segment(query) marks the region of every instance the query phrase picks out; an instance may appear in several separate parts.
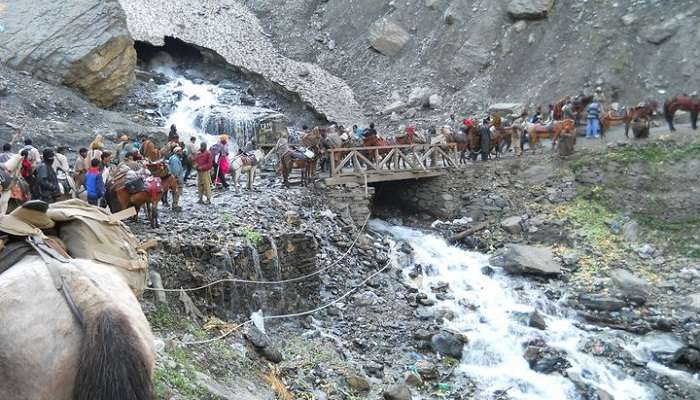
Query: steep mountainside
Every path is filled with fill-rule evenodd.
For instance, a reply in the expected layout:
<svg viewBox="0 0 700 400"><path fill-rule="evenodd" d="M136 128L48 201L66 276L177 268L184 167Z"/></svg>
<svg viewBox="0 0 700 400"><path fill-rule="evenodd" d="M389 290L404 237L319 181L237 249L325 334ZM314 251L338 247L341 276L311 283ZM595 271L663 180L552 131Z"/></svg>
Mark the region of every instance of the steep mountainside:
<svg viewBox="0 0 700 400"><path fill-rule="evenodd" d="M492 0L415 0L393 1L358 0L291 0L283 2L272 0L245 0L246 4L256 13L278 47L290 58L315 63L346 80L366 110L377 112L399 99L405 101L412 90L423 87L443 97L444 110L475 111L494 101L508 100L546 104L564 96L592 90L597 85L603 86L609 97L616 95L625 103L636 103L649 96L658 98L678 92L697 90L700 86L700 49L696 45L700 37L700 3L692 0L665 1L655 0L562 0L553 1ZM382 18L397 24L410 37L401 49L401 33L386 31L390 39L398 40L399 53L394 56L383 55L372 49L368 40L370 27ZM517 10L530 7L548 9L545 17ZM414 113L411 109L400 118L412 117Z"/></svg>

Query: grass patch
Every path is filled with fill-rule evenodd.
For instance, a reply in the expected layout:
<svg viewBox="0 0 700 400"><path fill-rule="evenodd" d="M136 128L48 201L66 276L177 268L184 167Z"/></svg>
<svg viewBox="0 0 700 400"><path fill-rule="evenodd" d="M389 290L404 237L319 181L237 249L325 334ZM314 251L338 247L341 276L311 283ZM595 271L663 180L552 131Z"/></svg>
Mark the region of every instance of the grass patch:
<svg viewBox="0 0 700 400"><path fill-rule="evenodd" d="M574 171L580 171L581 169L595 165L602 165L613 162L626 166L636 163L645 163L656 165L684 160L693 157L697 157L700 152L700 141L695 141L688 143L678 143L668 140L656 140L640 146L629 146L618 149L611 150L604 153L587 153L582 155L570 165Z"/></svg>
<svg viewBox="0 0 700 400"><path fill-rule="evenodd" d="M647 215L640 215L636 217L641 226L654 232L652 236L657 237L664 238L668 249L683 255L694 258L700 258L700 246L696 237L700 234L700 217L694 217L683 220L671 220L659 218Z"/></svg>
<svg viewBox="0 0 700 400"><path fill-rule="evenodd" d="M191 363L187 354L183 349L176 348L167 352L174 365L166 365L171 363L167 362L158 364L154 373L154 390L158 399L167 399L172 397L176 393L185 398L194 400L205 399L214 399L207 390L195 383L195 368Z"/></svg>
<svg viewBox="0 0 700 400"><path fill-rule="evenodd" d="M246 237L251 243L255 245L259 244L262 240L262 234L257 231L250 226L245 226L241 228L241 232L242 236Z"/></svg>
<svg viewBox="0 0 700 400"><path fill-rule="evenodd" d="M609 270L609 265L625 258L624 245L620 236L611 231L609 223L616 218L617 214L610 210L604 201L602 188L595 186L582 193L572 202L558 207L554 213L557 217L574 227L586 245L603 255L599 256L589 253L581 254L579 262L580 268L576 273L582 278L593 278L599 276L601 272Z"/></svg>
<svg viewBox="0 0 700 400"><path fill-rule="evenodd" d="M186 318L184 318L175 312L166 304L156 303L156 310L148 314L147 317L153 329L157 331L184 331L189 329L192 323Z"/></svg>

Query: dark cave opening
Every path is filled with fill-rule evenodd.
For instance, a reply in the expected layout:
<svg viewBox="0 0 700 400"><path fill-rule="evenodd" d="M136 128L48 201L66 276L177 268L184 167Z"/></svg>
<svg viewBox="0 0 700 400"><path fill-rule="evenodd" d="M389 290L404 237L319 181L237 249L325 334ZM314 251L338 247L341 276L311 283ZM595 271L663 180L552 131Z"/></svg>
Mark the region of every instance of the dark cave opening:
<svg viewBox="0 0 700 400"><path fill-rule="evenodd" d="M164 46L155 46L149 43L140 41L136 41L134 46L137 52L139 63L148 64L161 53L164 52L181 62L188 64L198 64L204 62L205 58L201 51L195 46L189 44L179 39L171 37L164 37Z"/></svg>

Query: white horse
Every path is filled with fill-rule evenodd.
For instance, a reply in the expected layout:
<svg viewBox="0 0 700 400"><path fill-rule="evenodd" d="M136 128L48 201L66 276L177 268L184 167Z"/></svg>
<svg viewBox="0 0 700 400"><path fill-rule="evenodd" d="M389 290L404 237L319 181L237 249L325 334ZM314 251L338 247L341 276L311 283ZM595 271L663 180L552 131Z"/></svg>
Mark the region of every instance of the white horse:
<svg viewBox="0 0 700 400"><path fill-rule="evenodd" d="M231 174L233 178L234 187L238 190L240 187L240 177L243 172L248 173L248 185L247 183L248 190L252 190L253 185L258 166L264 162L265 155L263 151L258 149L254 153L255 161L254 166L249 157L244 154L240 154L232 157L230 163Z"/></svg>
<svg viewBox="0 0 700 400"><path fill-rule="evenodd" d="M124 271L117 267L88 260L51 261L53 276L43 257L29 254L0 276L0 399L27 400L150 400L152 396L152 376L154 365L153 339L149 325L132 290L127 283ZM60 276L70 295L66 296L57 288L59 280L54 276ZM77 311L73 313L68 301L71 297Z"/></svg>
<svg viewBox="0 0 700 400"><path fill-rule="evenodd" d="M5 172L6 176L10 178L8 182L0 182L0 216L5 215L7 211L10 198L11 198L11 190L19 175L21 168L21 163L22 157L18 155L13 155L8 161L3 164L0 164L0 173Z"/></svg>

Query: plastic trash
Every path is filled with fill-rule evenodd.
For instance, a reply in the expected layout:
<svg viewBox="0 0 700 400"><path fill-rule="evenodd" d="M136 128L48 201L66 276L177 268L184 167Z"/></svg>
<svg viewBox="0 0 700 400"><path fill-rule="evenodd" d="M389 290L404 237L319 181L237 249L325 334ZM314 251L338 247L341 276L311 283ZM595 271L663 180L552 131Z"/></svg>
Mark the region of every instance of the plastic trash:
<svg viewBox="0 0 700 400"><path fill-rule="evenodd" d="M450 389L450 385L447 383L438 383L437 385L437 389L440 391L449 391Z"/></svg>
<svg viewBox="0 0 700 400"><path fill-rule="evenodd" d="M264 316L262 310L258 310L257 312L251 314L250 318L256 328L263 333L267 333L265 331L264 320Z"/></svg>

